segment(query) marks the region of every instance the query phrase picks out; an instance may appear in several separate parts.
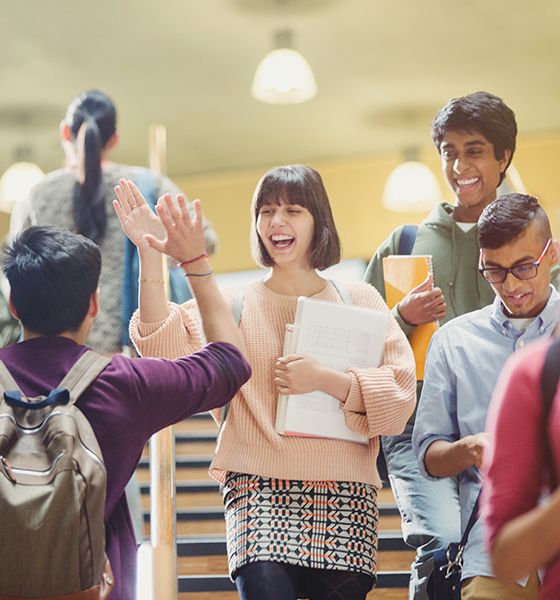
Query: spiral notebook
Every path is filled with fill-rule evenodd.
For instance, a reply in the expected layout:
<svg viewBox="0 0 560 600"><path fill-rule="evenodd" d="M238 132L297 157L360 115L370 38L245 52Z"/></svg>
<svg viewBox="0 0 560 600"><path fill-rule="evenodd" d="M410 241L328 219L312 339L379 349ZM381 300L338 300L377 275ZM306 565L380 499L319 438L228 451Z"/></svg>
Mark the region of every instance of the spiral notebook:
<svg viewBox="0 0 560 600"><path fill-rule="evenodd" d="M385 283L385 292L387 305L392 309L399 302L415 287L421 284L433 270L432 255L391 255L383 258L383 267ZM432 336L439 326L438 321L417 326L408 338L414 353L416 364L416 374L417 380L423 380L424 376L426 353Z"/></svg>

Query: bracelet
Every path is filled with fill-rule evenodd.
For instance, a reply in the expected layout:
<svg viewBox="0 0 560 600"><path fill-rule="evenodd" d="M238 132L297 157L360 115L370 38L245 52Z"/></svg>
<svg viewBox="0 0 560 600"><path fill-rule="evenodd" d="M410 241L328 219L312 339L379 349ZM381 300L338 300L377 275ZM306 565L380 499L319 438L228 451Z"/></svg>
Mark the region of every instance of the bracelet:
<svg viewBox="0 0 560 600"><path fill-rule="evenodd" d="M185 265L191 264L201 259L209 257L209 253L205 253L191 260L186 261L179 263L174 266L177 268L179 268Z"/></svg>
<svg viewBox="0 0 560 600"><path fill-rule="evenodd" d="M165 281L160 279L144 278L139 278L138 281L140 283L158 283L163 284L166 282Z"/></svg>
<svg viewBox="0 0 560 600"><path fill-rule="evenodd" d="M185 276L190 277L202 277L207 276L213 273L213 269L211 269L211 270L205 273L198 274L192 273L184 273Z"/></svg>

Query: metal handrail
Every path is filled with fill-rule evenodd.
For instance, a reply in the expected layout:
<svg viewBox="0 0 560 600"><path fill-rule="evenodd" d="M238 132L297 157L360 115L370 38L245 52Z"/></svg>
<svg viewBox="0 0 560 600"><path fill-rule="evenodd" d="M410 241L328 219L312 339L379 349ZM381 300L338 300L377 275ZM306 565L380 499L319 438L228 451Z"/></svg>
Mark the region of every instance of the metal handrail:
<svg viewBox="0 0 560 600"><path fill-rule="evenodd" d="M175 440L173 427L169 427L153 435L150 441L150 469L151 539L153 563L153 598L159 600L177 600L178 592L176 526L175 463ZM150 167L153 171L161 173L165 171L165 140L166 134L164 125L151 125L150 130ZM167 257L163 256L164 264L164 277L169 298L169 281L167 263Z"/></svg>
<svg viewBox="0 0 560 600"><path fill-rule="evenodd" d="M178 595L176 528L175 462L175 443L173 427L169 427L154 435L150 441L150 477L151 485L150 490L151 512L151 539L153 563L153 598L159 600L176 600Z"/></svg>

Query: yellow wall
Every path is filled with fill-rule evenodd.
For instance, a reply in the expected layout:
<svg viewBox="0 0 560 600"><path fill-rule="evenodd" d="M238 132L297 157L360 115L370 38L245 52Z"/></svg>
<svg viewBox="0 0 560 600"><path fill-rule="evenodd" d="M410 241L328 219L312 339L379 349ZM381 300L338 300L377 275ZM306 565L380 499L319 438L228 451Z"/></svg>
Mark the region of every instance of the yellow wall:
<svg viewBox="0 0 560 600"><path fill-rule="evenodd" d="M381 155L325 162L309 162L322 175L331 203L344 250L344 258L360 258L369 259L377 247L395 227L405 222L418 224L427 213L404 215L388 211L380 204L384 185L392 170L403 160L399 152ZM179 178L174 178L190 199L201 198L205 215L212 221L220 237L220 251L212 261L217 272L224 272L256 268L249 251L250 205L255 186L266 168L240 172ZM560 134L519 138L514 162L528 193L538 197L550 218L553 231L560 232L560 152ZM446 200L452 202L454 197L443 180L439 157L434 147L426 147L420 154L419 159L430 167L439 180Z"/></svg>
<svg viewBox="0 0 560 600"><path fill-rule="evenodd" d="M403 215L389 211L381 206L381 198L385 182L392 171L402 160L402 155L394 153L382 155L326 162L309 162L322 176L331 202L335 219L343 247L344 258L360 258L369 259L379 244L396 227L404 222L419 223L427 213ZM213 259L213 265L217 272L225 272L257 268L250 255L249 243L251 198L256 185L266 168L230 173L223 173L193 177L173 178L190 199L200 198L205 216L212 222L220 237L220 251ZM429 149L418 157L436 173L444 188L438 156L435 150ZM451 200L453 195L449 192L445 198Z"/></svg>

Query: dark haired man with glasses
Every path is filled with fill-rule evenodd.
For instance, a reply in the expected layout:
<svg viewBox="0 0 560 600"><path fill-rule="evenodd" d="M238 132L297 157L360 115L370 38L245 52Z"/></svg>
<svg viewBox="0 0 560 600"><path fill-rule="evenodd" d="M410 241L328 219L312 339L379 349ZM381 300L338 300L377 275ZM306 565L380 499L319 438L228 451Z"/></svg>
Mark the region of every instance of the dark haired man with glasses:
<svg viewBox="0 0 560 600"><path fill-rule="evenodd" d="M427 355L424 383L413 433L413 448L418 457L419 470L430 480L457 476L460 496L462 530L464 530L481 488L479 470L484 450L488 443L485 425L490 400L502 366L513 352L530 342L551 335L558 323L560 311L560 296L551 284L551 268L556 265L560 256L560 244L553 239L547 216L535 197L514 193L500 197L486 207L478 222L480 251L479 272L492 286L496 294L493 304L450 321L434 334ZM490 599L537 598L537 574L507 590L494 576L485 547L485 526L480 518L470 532L464 556L462 599Z"/></svg>

